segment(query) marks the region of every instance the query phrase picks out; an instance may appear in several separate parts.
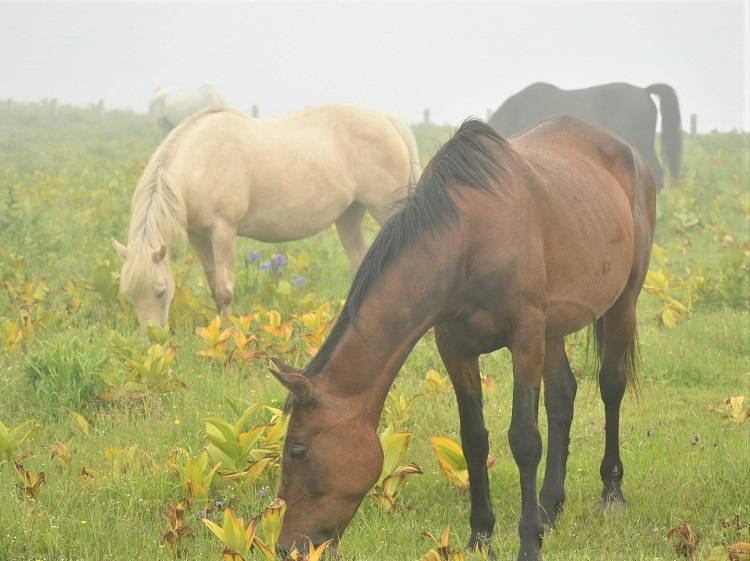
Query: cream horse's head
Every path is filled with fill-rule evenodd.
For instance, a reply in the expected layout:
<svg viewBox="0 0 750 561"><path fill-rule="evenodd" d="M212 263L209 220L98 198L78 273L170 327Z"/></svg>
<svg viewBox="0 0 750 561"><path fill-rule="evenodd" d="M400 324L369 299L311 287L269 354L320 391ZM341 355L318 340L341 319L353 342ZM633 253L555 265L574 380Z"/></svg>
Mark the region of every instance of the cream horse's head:
<svg viewBox="0 0 750 561"><path fill-rule="evenodd" d="M153 321L161 326L165 325L169 316L169 308L175 293L175 282L168 256L168 249L164 244L157 250L129 248L113 239L113 245L117 253L124 261L121 277L121 290L131 301L135 309L142 331Z"/></svg>

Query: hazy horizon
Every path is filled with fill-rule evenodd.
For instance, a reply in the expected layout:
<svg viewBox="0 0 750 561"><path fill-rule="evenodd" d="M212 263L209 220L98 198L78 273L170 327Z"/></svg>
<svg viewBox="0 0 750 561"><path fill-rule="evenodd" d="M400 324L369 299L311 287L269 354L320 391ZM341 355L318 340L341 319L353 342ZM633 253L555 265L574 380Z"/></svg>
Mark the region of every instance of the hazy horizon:
<svg viewBox="0 0 750 561"><path fill-rule="evenodd" d="M471 115L484 119L507 98L533 82L544 81L569 90L611 82L627 82L643 87L659 82L670 84L678 92L683 118L683 128L688 129L691 114L697 114L698 130L750 130L750 42L748 35L750 0L700 1L559 1L365 2L355 1L243 2L0 2L0 48L4 54L0 79L0 98L28 102L54 98L60 103L85 106L103 101L105 106L145 113L154 88L165 84L193 89L209 82L236 108L246 112L256 105L262 118L325 103L352 103L399 114L410 123L422 122L424 109L429 109L432 123L456 125Z"/></svg>

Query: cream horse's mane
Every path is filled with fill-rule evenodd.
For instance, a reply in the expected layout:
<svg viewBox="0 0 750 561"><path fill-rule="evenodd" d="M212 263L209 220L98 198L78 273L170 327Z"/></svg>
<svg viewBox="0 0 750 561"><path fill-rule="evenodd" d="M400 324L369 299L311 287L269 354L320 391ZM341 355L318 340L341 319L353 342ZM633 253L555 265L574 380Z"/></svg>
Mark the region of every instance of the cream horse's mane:
<svg viewBox="0 0 750 561"><path fill-rule="evenodd" d="M136 292L142 287L152 285L155 268L149 265L153 262L155 253L160 251L162 247L169 248L175 240L184 238L187 224L186 209L180 188L175 183L164 164L177 142L192 125L206 114L221 111L232 111L225 108L212 108L187 118L170 133L154 154L146 166L133 195L131 204L132 214L128 235L127 256L121 274L121 287L128 292Z"/></svg>

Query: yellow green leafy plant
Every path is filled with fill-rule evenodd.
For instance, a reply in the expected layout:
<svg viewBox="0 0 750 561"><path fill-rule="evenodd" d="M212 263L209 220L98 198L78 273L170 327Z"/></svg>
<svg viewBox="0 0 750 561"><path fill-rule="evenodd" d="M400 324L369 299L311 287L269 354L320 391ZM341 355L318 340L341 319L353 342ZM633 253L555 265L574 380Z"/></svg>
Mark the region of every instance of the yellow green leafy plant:
<svg viewBox="0 0 750 561"><path fill-rule="evenodd" d="M380 506L390 510L394 508L399 491L405 483L406 478L410 475L423 473L420 467L414 463L399 467L405 456L413 435L409 432L397 432L391 423L380 435L384 456L383 466L380 477L371 494L373 501Z"/></svg>
<svg viewBox="0 0 750 561"><path fill-rule="evenodd" d="M202 522L217 536L224 546L222 554L224 561L249 561L252 549L257 549L266 561L275 561L275 552L256 536L256 531L261 519L257 516L245 524L243 518L236 516L229 506L224 512L223 526L220 526L203 517Z"/></svg>
<svg viewBox="0 0 750 561"><path fill-rule="evenodd" d="M218 470L219 475L227 479L254 482L274 460L277 455L274 451L263 447L263 437L268 428L266 424L257 425L245 431L245 425L252 414L265 406L262 402L246 409L233 425L228 422L217 417L203 419L206 424L207 451L211 461L222 463Z"/></svg>
<svg viewBox="0 0 750 561"><path fill-rule="evenodd" d="M462 447L460 444L446 436L431 436L430 439L433 450L439 462L442 474L450 483L465 491L469 486L469 477L467 464ZM487 464L488 469L493 467L496 461L494 457L488 455Z"/></svg>
<svg viewBox="0 0 750 561"><path fill-rule="evenodd" d="M464 556L461 550L453 549L449 543L449 528L446 528L443 533L442 537L439 539L428 532L424 534L436 541L436 547L432 549L418 561L464 561Z"/></svg>
<svg viewBox="0 0 750 561"><path fill-rule="evenodd" d="M34 436L38 431L38 427L32 426L36 421L35 419L29 419L14 427L9 428L0 420L0 460L9 461L21 458L17 454L18 447L26 441Z"/></svg>

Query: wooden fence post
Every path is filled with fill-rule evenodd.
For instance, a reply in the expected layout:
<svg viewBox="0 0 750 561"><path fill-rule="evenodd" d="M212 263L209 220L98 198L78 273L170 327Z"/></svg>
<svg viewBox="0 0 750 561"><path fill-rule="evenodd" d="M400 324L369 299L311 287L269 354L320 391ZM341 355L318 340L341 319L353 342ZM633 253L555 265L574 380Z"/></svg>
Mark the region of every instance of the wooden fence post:
<svg viewBox="0 0 750 561"><path fill-rule="evenodd" d="M430 110L429 108L425 108L424 111L424 117L423 121L425 125L429 124L430 120Z"/></svg>
<svg viewBox="0 0 750 561"><path fill-rule="evenodd" d="M695 114L691 114L690 119L690 132L691 136L695 136L697 133L697 115Z"/></svg>

